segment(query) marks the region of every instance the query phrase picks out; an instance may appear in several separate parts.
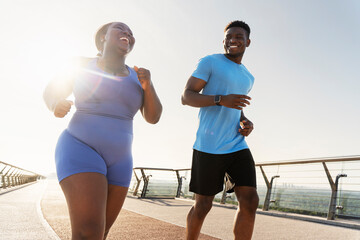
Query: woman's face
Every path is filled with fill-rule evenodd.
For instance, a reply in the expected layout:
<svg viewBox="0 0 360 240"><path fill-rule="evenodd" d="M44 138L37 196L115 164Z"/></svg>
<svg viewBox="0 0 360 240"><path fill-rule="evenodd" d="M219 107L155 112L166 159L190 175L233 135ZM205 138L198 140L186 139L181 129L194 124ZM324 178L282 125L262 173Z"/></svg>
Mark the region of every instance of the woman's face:
<svg viewBox="0 0 360 240"><path fill-rule="evenodd" d="M110 25L105 36L104 37L104 51L106 51L108 47L110 51L111 50L117 50L126 55L128 53L131 51L135 43L135 39L131 30L126 24L119 22L117 22Z"/></svg>

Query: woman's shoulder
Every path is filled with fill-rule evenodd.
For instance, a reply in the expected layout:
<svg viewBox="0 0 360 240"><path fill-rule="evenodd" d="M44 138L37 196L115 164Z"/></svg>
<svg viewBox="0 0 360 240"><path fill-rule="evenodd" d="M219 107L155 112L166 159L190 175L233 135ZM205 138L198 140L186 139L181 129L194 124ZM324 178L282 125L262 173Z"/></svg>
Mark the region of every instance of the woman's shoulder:
<svg viewBox="0 0 360 240"><path fill-rule="evenodd" d="M80 67L84 67L88 65L90 62L95 61L96 57L90 58L91 57L76 56L78 57L73 57L72 60L72 64Z"/></svg>

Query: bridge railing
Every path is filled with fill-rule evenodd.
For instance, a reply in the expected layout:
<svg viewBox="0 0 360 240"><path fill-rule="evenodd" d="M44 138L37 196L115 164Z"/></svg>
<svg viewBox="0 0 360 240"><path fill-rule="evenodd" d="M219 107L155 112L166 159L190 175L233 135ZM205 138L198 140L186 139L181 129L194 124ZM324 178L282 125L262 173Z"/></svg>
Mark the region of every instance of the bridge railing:
<svg viewBox="0 0 360 240"><path fill-rule="evenodd" d="M258 188L265 188L258 192L262 194L263 203L261 207L265 211L272 209L283 211L301 213L322 216L327 216L327 219L332 220L336 217L356 218L360 218L360 156L351 156L347 157L311 159L292 161L271 162L256 164L258 175L263 176Z"/></svg>
<svg viewBox="0 0 360 240"><path fill-rule="evenodd" d="M350 157L310 159L261 163L256 164L257 180L257 187L260 200L259 208L265 211L274 210L327 217L328 220L333 220L337 217L356 219L360 219L360 156L348 156ZM193 193L189 192L190 169L179 169L145 168L139 167L134 169L133 182L129 190L132 194L140 197L159 198L172 198L176 197L193 198ZM215 196L215 200L221 203L237 204L235 193L229 194L224 191Z"/></svg>
<svg viewBox="0 0 360 240"><path fill-rule="evenodd" d="M21 168L7 163L3 162L0 161L0 189L4 189L32 182L39 180L37 179L46 178L43 176L38 174Z"/></svg>
<svg viewBox="0 0 360 240"><path fill-rule="evenodd" d="M173 198L183 196L184 192L188 192L185 185L187 182L184 180L189 179L188 175L189 175L191 169L177 169L155 168L144 168L140 167L133 169L133 177L131 186L129 190L132 194L140 197L165 198ZM191 196L192 194L188 195Z"/></svg>

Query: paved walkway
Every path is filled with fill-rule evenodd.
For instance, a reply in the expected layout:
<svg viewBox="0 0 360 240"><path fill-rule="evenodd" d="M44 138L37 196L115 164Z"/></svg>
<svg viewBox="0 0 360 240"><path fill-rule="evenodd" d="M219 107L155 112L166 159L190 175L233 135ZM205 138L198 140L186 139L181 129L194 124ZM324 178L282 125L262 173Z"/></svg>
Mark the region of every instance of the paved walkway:
<svg viewBox="0 0 360 240"><path fill-rule="evenodd" d="M47 184L43 181L38 183L34 183L23 186L8 189L4 190L0 190L0 239L3 240L45 240L52 240L59 239L51 232L51 228L47 227L47 222L43 219L40 208L40 200Z"/></svg>
<svg viewBox="0 0 360 240"><path fill-rule="evenodd" d="M121 212L111 229L107 239L112 240L177 240L177 239L181 240L185 239L185 228L151 217L146 216L130 211L125 208ZM68 212L65 199L56 180L50 180L46 191L42 199L41 206L44 216L48 222L62 240L71 240L71 232ZM202 234L199 239L202 240L219 240L217 238Z"/></svg>
<svg viewBox="0 0 360 240"><path fill-rule="evenodd" d="M253 240L295 240L299 239L304 240L336 240L340 239L353 240L360 240L360 230L356 230L352 229L300 220L265 215L258 213L256 219ZM193 203L192 201L181 200L149 199L140 199L132 197L128 197L124 205L125 209L132 211L164 221L181 226L185 226L185 221L187 212ZM203 233L222 239L233 239L232 230L233 219L236 211L234 208L215 205L210 212L205 220L202 230Z"/></svg>
<svg viewBox="0 0 360 240"><path fill-rule="evenodd" d="M0 239L44 240L51 239L70 239L70 225L65 200L56 180L49 180L27 186L20 189L2 194L0 190ZM108 239L131 239L135 240L142 239L185 239L185 223L186 215L193 202L184 200L172 199L140 199L130 196L125 201L124 208L112 229ZM287 218L264 215L259 213L257 215L253 240L306 239L326 240L339 239L356 240L360 239L360 230L322 224ZM233 239L232 232L233 217L236 210L230 207L214 206L205 221L200 239ZM41 213L39 201L42 194ZM56 233L55 235L49 227L48 222ZM42 213L47 221L43 220Z"/></svg>

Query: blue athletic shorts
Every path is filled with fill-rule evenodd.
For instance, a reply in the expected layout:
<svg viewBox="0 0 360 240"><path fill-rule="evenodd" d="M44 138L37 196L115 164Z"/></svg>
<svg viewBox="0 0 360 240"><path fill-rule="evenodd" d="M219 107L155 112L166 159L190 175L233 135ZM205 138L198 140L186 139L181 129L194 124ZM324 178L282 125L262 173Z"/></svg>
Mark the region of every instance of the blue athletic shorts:
<svg viewBox="0 0 360 240"><path fill-rule="evenodd" d="M131 179L133 165L131 156L132 155L120 158L117 155L118 148L110 149L107 152L108 156L102 156L93 148L87 144L71 135L68 130L64 130L59 139L56 147L55 158L58 180L61 181L65 178L77 173L94 172L105 175L109 184L111 184L125 187L129 187ZM117 159L117 161L112 161L111 156Z"/></svg>

